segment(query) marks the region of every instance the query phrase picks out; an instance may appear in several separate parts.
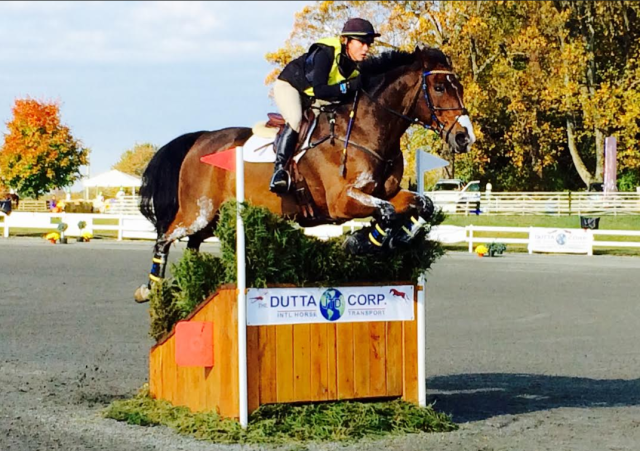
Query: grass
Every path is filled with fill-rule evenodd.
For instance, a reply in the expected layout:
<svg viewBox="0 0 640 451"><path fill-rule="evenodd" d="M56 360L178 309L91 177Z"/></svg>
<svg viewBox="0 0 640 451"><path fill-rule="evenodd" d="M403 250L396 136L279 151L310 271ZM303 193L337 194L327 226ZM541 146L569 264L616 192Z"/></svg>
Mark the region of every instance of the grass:
<svg viewBox="0 0 640 451"><path fill-rule="evenodd" d="M526 215L505 216L499 215L471 215L467 216L459 215L450 215L445 218L443 224L460 226L473 225L481 226L542 227L580 228L580 216L548 216ZM599 228L605 230L640 230L640 216L627 216L601 216Z"/></svg>
<svg viewBox="0 0 640 451"><path fill-rule="evenodd" d="M376 438L410 433L454 431L458 428L448 415L436 412L430 407L422 408L400 400L381 402L354 402L346 401L295 405L289 404L268 405L262 406L250 415L247 429L242 429L237 421L221 417L216 412L194 413L185 407L175 407L165 401L152 399L146 384L133 399L114 401L103 413L105 417L135 425L146 426L164 425L181 434L218 443L291 444L302 444L312 442L351 442L367 438Z"/></svg>
<svg viewBox="0 0 640 451"><path fill-rule="evenodd" d="M469 225L480 226L527 227L562 228L580 228L580 216L545 216L525 215L509 216L487 215L471 215L467 216L451 215L445 218L443 225L465 226ZM640 216L600 216L599 230L640 230ZM594 255L621 255L636 256L640 255L640 248L613 248L594 246ZM498 242L501 238L527 238L528 232L486 232L474 231L474 237L496 237ZM640 241L640 237L633 237L602 235L596 235L595 241L619 241L636 242ZM526 244L508 244L508 252L528 252ZM448 244L443 247L448 250L468 250L468 244L463 243L457 244Z"/></svg>

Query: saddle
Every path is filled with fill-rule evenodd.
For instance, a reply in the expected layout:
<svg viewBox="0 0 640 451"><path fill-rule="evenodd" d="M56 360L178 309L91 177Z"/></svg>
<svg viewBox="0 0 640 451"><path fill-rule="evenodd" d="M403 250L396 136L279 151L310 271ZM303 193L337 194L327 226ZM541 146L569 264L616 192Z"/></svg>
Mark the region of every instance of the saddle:
<svg viewBox="0 0 640 451"><path fill-rule="evenodd" d="M303 144L307 138L307 136L313 127L316 116L312 109L306 109L303 113L298 139L294 153L295 156L301 149ZM286 124L286 122L280 113L267 113L268 119L265 125L267 128L276 128L276 143Z"/></svg>

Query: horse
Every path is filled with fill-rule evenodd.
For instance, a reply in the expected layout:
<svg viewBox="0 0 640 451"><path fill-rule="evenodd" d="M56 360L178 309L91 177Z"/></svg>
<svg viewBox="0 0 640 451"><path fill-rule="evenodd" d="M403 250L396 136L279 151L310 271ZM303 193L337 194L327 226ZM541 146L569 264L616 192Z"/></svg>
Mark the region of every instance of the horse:
<svg viewBox="0 0 640 451"><path fill-rule="evenodd" d="M16 194L8 192L10 193L3 193L0 197L0 212L7 214L5 215L10 215L13 209L18 208L19 204L19 196Z"/></svg>
<svg viewBox="0 0 640 451"><path fill-rule="evenodd" d="M411 124L420 124L437 132L450 146L455 153L467 152L475 139L463 98L463 87L453 71L450 59L439 49L417 46L413 52L389 51L361 62L362 86L352 101L335 106L316 105L317 122L306 141L305 152L292 169L303 181L290 193L281 196L270 192L269 185L274 163L245 163L245 200L293 220L304 227L325 224L339 224L355 218L373 217L371 229L348 237L344 245L353 253L371 252L387 247L393 237L399 243L406 243L433 213L433 205L427 196L399 188L405 166L399 140ZM170 244L188 236L187 248L197 251L204 240L212 236L218 217L218 210L224 201L235 198L235 172L202 163L201 158L243 145L255 133L251 127L231 127L213 131L198 131L179 136L158 150L145 169L140 194L140 210L155 226L157 234L149 281L136 290L134 300L146 303L152 284L163 280Z"/></svg>

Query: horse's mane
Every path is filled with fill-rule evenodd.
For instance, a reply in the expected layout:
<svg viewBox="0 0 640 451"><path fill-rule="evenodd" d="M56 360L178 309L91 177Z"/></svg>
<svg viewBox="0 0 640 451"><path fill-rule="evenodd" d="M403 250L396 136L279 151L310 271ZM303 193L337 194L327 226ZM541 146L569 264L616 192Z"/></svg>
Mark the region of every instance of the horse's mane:
<svg viewBox="0 0 640 451"><path fill-rule="evenodd" d="M377 89L382 83L387 73L404 66L412 65L422 58L430 62L430 66L434 66L441 65L445 67L450 67L451 63L447 56L440 50L436 48L426 47L410 52L395 50L385 52L371 58L367 59L360 64L359 70L363 77L363 83L366 89L372 91Z"/></svg>
<svg viewBox="0 0 640 451"><path fill-rule="evenodd" d="M415 52L408 52L397 50L391 50L365 60L360 64L359 71L367 78L372 78L383 74L398 67L413 64L417 59L419 55Z"/></svg>

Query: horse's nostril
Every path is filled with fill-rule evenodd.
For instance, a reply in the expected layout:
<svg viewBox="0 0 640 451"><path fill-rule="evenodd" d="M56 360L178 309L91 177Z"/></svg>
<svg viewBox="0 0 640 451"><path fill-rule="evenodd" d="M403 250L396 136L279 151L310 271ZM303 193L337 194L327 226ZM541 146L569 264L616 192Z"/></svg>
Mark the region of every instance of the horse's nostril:
<svg viewBox="0 0 640 451"><path fill-rule="evenodd" d="M458 132L455 136L455 140L457 145L461 146L466 146L469 142L469 138L467 134L462 132Z"/></svg>

